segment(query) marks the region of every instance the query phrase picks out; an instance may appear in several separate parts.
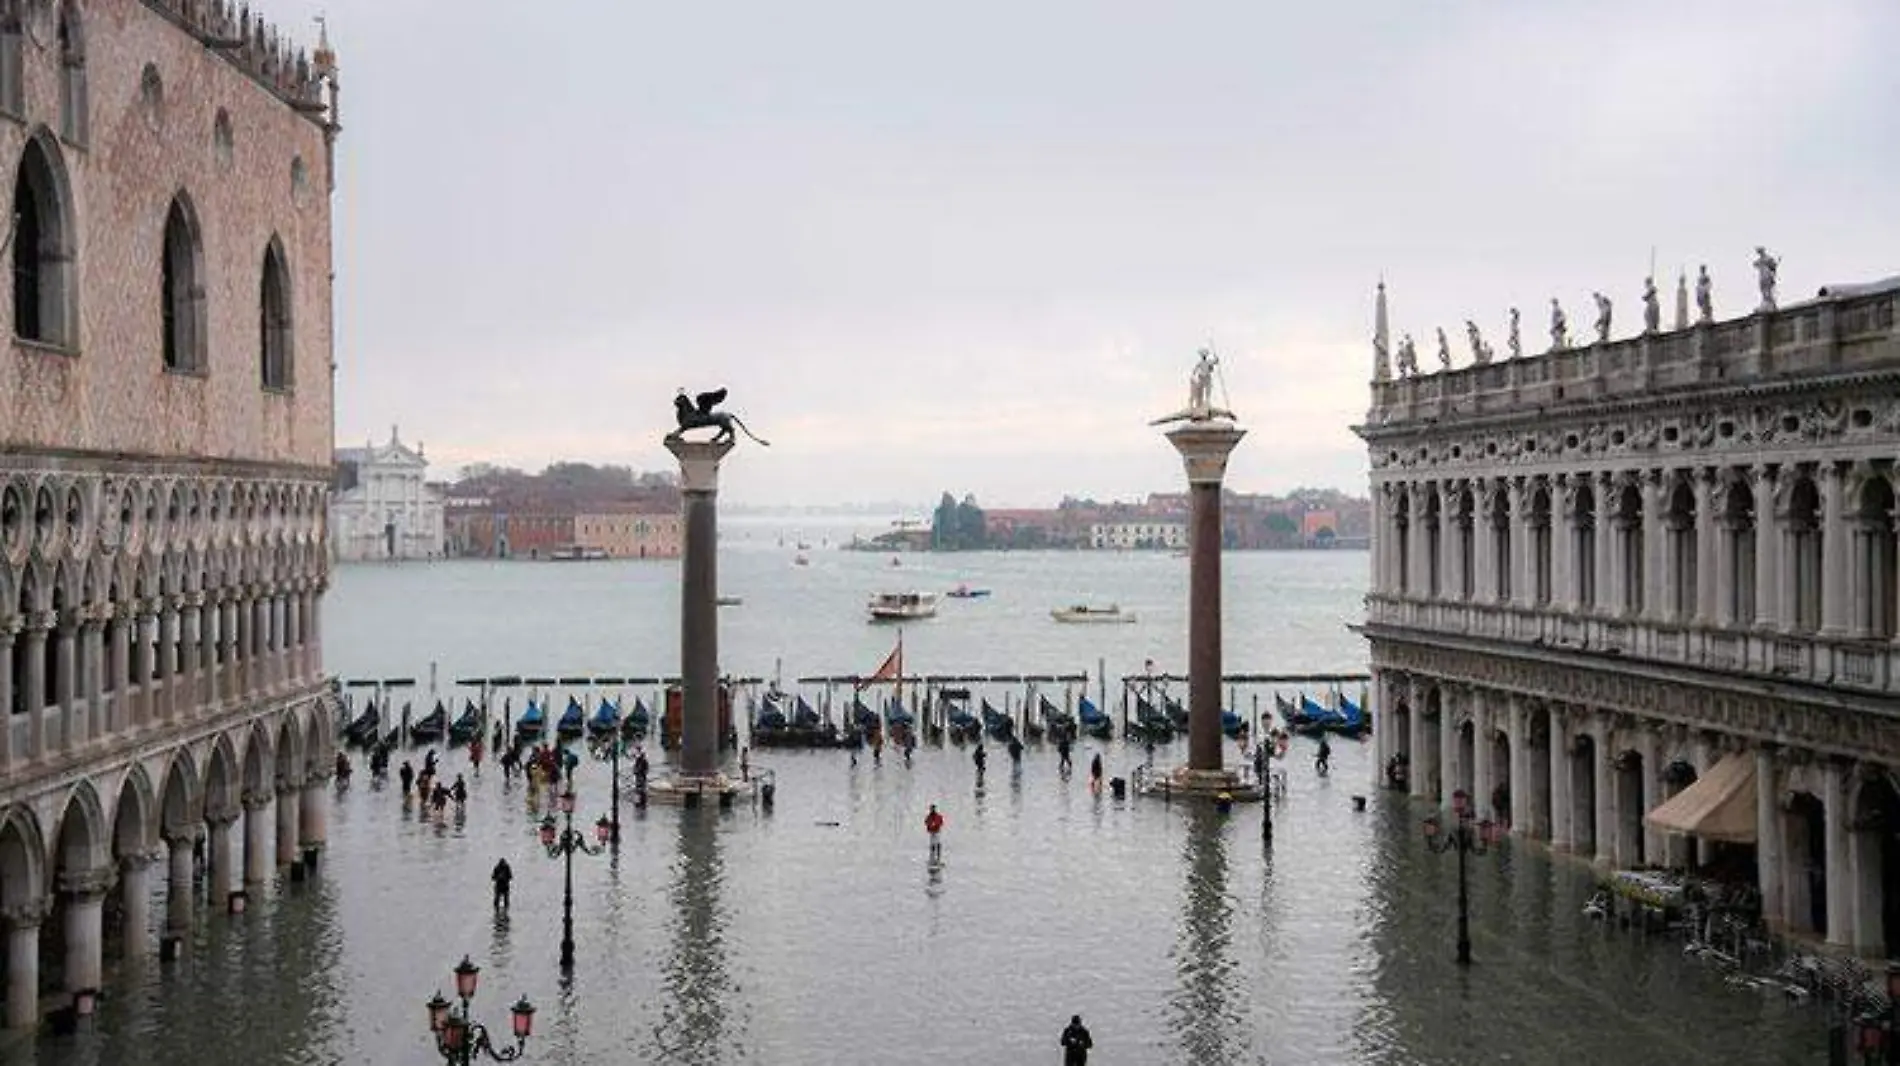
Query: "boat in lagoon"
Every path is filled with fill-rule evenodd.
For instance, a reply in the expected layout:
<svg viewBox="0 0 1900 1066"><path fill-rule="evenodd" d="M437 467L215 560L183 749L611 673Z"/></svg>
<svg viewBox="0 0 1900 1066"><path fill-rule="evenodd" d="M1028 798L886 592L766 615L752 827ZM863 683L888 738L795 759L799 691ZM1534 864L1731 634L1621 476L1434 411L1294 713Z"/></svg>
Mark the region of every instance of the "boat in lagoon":
<svg viewBox="0 0 1900 1066"><path fill-rule="evenodd" d="M590 737L598 738L612 735L620 726L620 712L618 706L603 696L597 709L587 722L586 729Z"/></svg>
<svg viewBox="0 0 1900 1066"><path fill-rule="evenodd" d="M366 746L377 739L380 720L380 711L375 702L371 700L365 708L343 731L343 736L348 743L360 747Z"/></svg>
<svg viewBox="0 0 1900 1066"><path fill-rule="evenodd" d="M555 549L547 555L549 561L604 561L612 558L606 549L598 547L569 546Z"/></svg>
<svg viewBox="0 0 1900 1066"><path fill-rule="evenodd" d="M945 594L950 598L965 599L982 598L987 597L991 594L991 590L984 588L973 588L966 584L961 584L950 590Z"/></svg>
<svg viewBox="0 0 1900 1066"><path fill-rule="evenodd" d="M651 713L642 700L636 698L633 708L624 718L621 724L622 738L642 738L647 735L650 727Z"/></svg>
<svg viewBox="0 0 1900 1066"><path fill-rule="evenodd" d="M1112 736L1113 729L1112 720L1109 715L1099 709L1087 696L1083 695L1079 698L1076 712L1082 731L1093 737L1106 739Z"/></svg>
<svg viewBox="0 0 1900 1066"><path fill-rule="evenodd" d="M583 707L576 698L571 697L557 725L557 736L561 739L572 739L583 734L585 713Z"/></svg>
<svg viewBox="0 0 1900 1066"><path fill-rule="evenodd" d="M449 743L457 745L466 744L480 732L480 712L471 700L465 700L465 709L449 727Z"/></svg>
<svg viewBox="0 0 1900 1066"><path fill-rule="evenodd" d="M994 709L985 698L980 704L980 716L984 732L992 738L999 741L1008 741L1014 734L1014 722L1009 716Z"/></svg>
<svg viewBox="0 0 1900 1066"><path fill-rule="evenodd" d="M1038 711L1042 724L1052 739L1059 741L1066 740L1073 740L1078 731L1076 719L1044 696L1038 696Z"/></svg>
<svg viewBox="0 0 1900 1066"><path fill-rule="evenodd" d="M968 701L971 693L966 689L940 689L939 697L944 709L944 721L949 738L953 743L962 744L975 740L982 732L982 722L969 708Z"/></svg>
<svg viewBox="0 0 1900 1066"><path fill-rule="evenodd" d="M432 744L441 740L445 734L448 726L448 713L444 704L439 700L435 704L433 710L411 725L409 732L411 744Z"/></svg>
<svg viewBox="0 0 1900 1066"><path fill-rule="evenodd" d="M872 622L883 622L919 620L934 617L937 612L937 599L934 594L921 592L906 592L902 593L881 593L873 597L866 606Z"/></svg>
<svg viewBox="0 0 1900 1066"><path fill-rule="evenodd" d="M530 699L515 726L517 738L523 741L532 741L540 738L545 728L545 712L535 700Z"/></svg>
<svg viewBox="0 0 1900 1066"><path fill-rule="evenodd" d="M1051 615L1058 622L1077 624L1103 624L1132 623L1136 621L1136 616L1131 612L1125 612L1116 604L1101 607L1084 604L1078 604L1052 610Z"/></svg>
<svg viewBox="0 0 1900 1066"><path fill-rule="evenodd" d="M751 745L762 748L830 748L842 746L846 741L833 724L823 721L822 717L801 695L792 699L788 715L782 694L776 693L760 703L751 734Z"/></svg>
<svg viewBox="0 0 1900 1066"><path fill-rule="evenodd" d="M1224 735L1230 738L1237 737L1248 730L1245 718L1238 713L1231 710L1222 710L1221 715L1221 729Z"/></svg>
<svg viewBox="0 0 1900 1066"><path fill-rule="evenodd" d="M802 552L795 556L793 561L795 566L809 566L809 558Z"/></svg>
<svg viewBox="0 0 1900 1066"><path fill-rule="evenodd" d="M715 602L716 606L723 607L734 607L743 605L744 601L742 597L732 596L721 596L716 598Z"/></svg>
<svg viewBox="0 0 1900 1066"><path fill-rule="evenodd" d="M1142 698L1136 698L1135 719L1127 726L1132 737L1158 742L1164 742L1172 739L1176 731L1176 726L1168 711Z"/></svg>

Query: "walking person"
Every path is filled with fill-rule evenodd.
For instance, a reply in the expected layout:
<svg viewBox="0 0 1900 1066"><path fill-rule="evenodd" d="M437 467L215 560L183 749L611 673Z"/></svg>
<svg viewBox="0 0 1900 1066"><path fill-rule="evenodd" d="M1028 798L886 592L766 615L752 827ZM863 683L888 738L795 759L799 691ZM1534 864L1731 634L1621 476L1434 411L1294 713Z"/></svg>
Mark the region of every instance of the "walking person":
<svg viewBox="0 0 1900 1066"><path fill-rule="evenodd" d="M498 860L491 874L493 885L493 906L497 909L506 911L510 903L510 890L513 874L509 864L505 858Z"/></svg>
<svg viewBox="0 0 1900 1066"><path fill-rule="evenodd" d="M1061 1034L1060 1045L1064 1050L1064 1066L1086 1066L1089 1052L1092 1047L1092 1037L1078 1014L1073 1016L1070 1023Z"/></svg>
<svg viewBox="0 0 1900 1066"><path fill-rule="evenodd" d="M944 819L933 803L929 808L924 823L929 838L929 855L932 860L937 860L941 858L941 842L940 835L944 825Z"/></svg>
<svg viewBox="0 0 1900 1066"><path fill-rule="evenodd" d="M986 766L987 758L986 750L980 740L979 741L973 752L973 759L977 774L981 776Z"/></svg>
<svg viewBox="0 0 1900 1066"><path fill-rule="evenodd" d="M1103 762L1099 752L1093 755L1090 768L1090 787L1092 791L1099 792L1101 788L1104 771Z"/></svg>
<svg viewBox="0 0 1900 1066"><path fill-rule="evenodd" d="M405 760L398 773L402 794L406 797L410 795L415 778L415 772L410 762Z"/></svg>
<svg viewBox="0 0 1900 1066"><path fill-rule="evenodd" d="M483 758L484 750L481 738L478 734L469 742L468 752L473 772L478 775Z"/></svg>
<svg viewBox="0 0 1900 1066"><path fill-rule="evenodd" d="M1328 776L1330 769L1330 762L1331 750L1330 743L1323 733L1320 738L1315 761L1315 770L1321 776Z"/></svg>
<svg viewBox="0 0 1900 1066"><path fill-rule="evenodd" d="M1059 772L1066 773L1072 770L1071 743L1065 733L1057 742L1057 749L1059 757Z"/></svg>

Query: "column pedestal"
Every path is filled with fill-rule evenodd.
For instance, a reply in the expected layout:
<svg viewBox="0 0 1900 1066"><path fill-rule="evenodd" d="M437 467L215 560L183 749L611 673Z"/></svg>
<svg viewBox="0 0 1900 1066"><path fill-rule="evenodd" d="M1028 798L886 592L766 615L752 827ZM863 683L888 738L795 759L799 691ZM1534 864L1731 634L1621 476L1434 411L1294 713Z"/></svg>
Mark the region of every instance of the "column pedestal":
<svg viewBox="0 0 1900 1066"><path fill-rule="evenodd" d="M265 883L269 879L272 866L270 800L251 798L244 803L245 850L244 879L246 886Z"/></svg>
<svg viewBox="0 0 1900 1066"><path fill-rule="evenodd" d="M102 982L103 948L102 906L104 893L111 879L109 870L100 870L62 879L62 889L69 894L65 904L65 990L70 993L99 989Z"/></svg>
<svg viewBox="0 0 1900 1066"><path fill-rule="evenodd" d="M168 959L181 955L183 945L188 941L193 922L194 838L181 834L167 837L168 858L167 911L166 927L161 940L161 957Z"/></svg>
<svg viewBox="0 0 1900 1066"><path fill-rule="evenodd" d="M325 805L325 778L316 778L305 784L299 806L299 834L303 865L307 874L314 874L327 839L327 811Z"/></svg>
<svg viewBox="0 0 1900 1066"><path fill-rule="evenodd" d="M124 959L144 957L150 950L150 902L149 873L151 861L148 855L140 854L122 858L120 864L120 882L122 897L122 933L121 954Z"/></svg>
<svg viewBox="0 0 1900 1066"><path fill-rule="evenodd" d="M1189 486L1190 506L1189 550L1190 562L1188 677L1189 752L1187 765L1144 782L1142 791L1171 798L1178 796L1250 800L1263 798L1264 791L1223 766L1222 701L1222 554L1223 550L1222 483L1229 456L1246 432L1225 419L1207 418L1189 421L1165 434L1183 460Z"/></svg>
<svg viewBox="0 0 1900 1066"><path fill-rule="evenodd" d="M299 867L301 857L299 841L301 790L291 786L279 787L276 799L276 861L280 868Z"/></svg>
<svg viewBox="0 0 1900 1066"><path fill-rule="evenodd" d="M39 969L40 927L46 913L44 903L37 902L9 909L6 913L7 939L6 1026L11 1029L32 1029L39 1023Z"/></svg>
<svg viewBox="0 0 1900 1066"><path fill-rule="evenodd" d="M232 906L231 901L234 843L231 837L231 828L237 819L232 815L219 815L208 820L207 858L208 866L207 901L213 908L226 909Z"/></svg>

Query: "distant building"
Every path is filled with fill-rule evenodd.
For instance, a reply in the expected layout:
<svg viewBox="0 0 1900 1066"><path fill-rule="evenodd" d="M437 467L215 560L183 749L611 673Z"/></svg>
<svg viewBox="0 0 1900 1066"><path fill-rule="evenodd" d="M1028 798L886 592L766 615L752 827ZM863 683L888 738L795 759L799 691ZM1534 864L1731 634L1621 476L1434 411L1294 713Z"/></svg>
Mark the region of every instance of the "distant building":
<svg viewBox="0 0 1900 1066"><path fill-rule="evenodd" d="M1301 537L1304 544L1309 547L1330 547L1339 535L1339 514L1332 510L1310 510L1301 516Z"/></svg>
<svg viewBox="0 0 1900 1066"><path fill-rule="evenodd" d="M1185 521L1155 518L1148 518L1128 521L1094 523L1090 531L1090 547L1097 549L1177 549L1186 547L1188 527Z"/></svg>
<svg viewBox="0 0 1900 1066"><path fill-rule="evenodd" d="M678 558L681 552L681 517L679 511L657 512L650 509L627 508L583 513L575 515L574 546L584 549L598 549L615 559Z"/></svg>
<svg viewBox="0 0 1900 1066"><path fill-rule="evenodd" d="M337 561L424 559L442 555L445 547L444 502L440 491L426 482L427 463L420 445L412 449L401 442L394 426L388 443L335 451L335 485L329 509L332 548Z"/></svg>

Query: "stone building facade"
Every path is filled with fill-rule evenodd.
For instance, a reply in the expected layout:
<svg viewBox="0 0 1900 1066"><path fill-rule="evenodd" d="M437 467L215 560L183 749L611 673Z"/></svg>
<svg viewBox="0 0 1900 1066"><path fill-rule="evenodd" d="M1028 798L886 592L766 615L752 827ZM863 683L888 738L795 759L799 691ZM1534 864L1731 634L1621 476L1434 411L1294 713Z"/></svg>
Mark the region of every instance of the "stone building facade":
<svg viewBox="0 0 1900 1066"><path fill-rule="evenodd" d="M574 520L574 546L584 550L598 550L615 559L676 559L681 555L681 514L677 511L657 512L647 505L633 505L618 507L595 505L592 509L576 514Z"/></svg>
<svg viewBox="0 0 1900 1066"><path fill-rule="evenodd" d="M1769 276L1761 309L1736 321L1703 321L1636 337L1430 374L1391 377L1381 325L1368 421L1357 430L1369 447L1376 536L1364 631L1371 644L1378 765L1403 755L1413 796L1442 803L1460 789L1517 833L1610 865L1720 863L1755 879L1771 927L1864 955L1900 957L1900 568L1896 568L1896 489L1900 487L1900 285L1847 286L1794 306L1775 308ZM1731 816L1722 845L1647 819L1680 791L1719 788L1689 805Z"/></svg>
<svg viewBox="0 0 1900 1066"><path fill-rule="evenodd" d="M411 448L402 442L394 426L387 444L336 450L336 481L329 507L329 538L336 561L433 559L443 554L445 543L445 511L442 491L426 481L428 465L421 445Z"/></svg>
<svg viewBox="0 0 1900 1066"><path fill-rule="evenodd" d="M6 247L15 281L0 310L0 581L0 909L5 925L5 1022L31 1027L45 1004L87 1003L108 957L185 944L199 913L193 885L193 846L205 843L208 903L218 911L282 867L302 871L321 845L334 724L321 662L320 608L327 577L325 517L331 454L331 153L336 132L337 76L327 45L306 57L252 15L223 0L0 0L0 167L13 176Z"/></svg>

